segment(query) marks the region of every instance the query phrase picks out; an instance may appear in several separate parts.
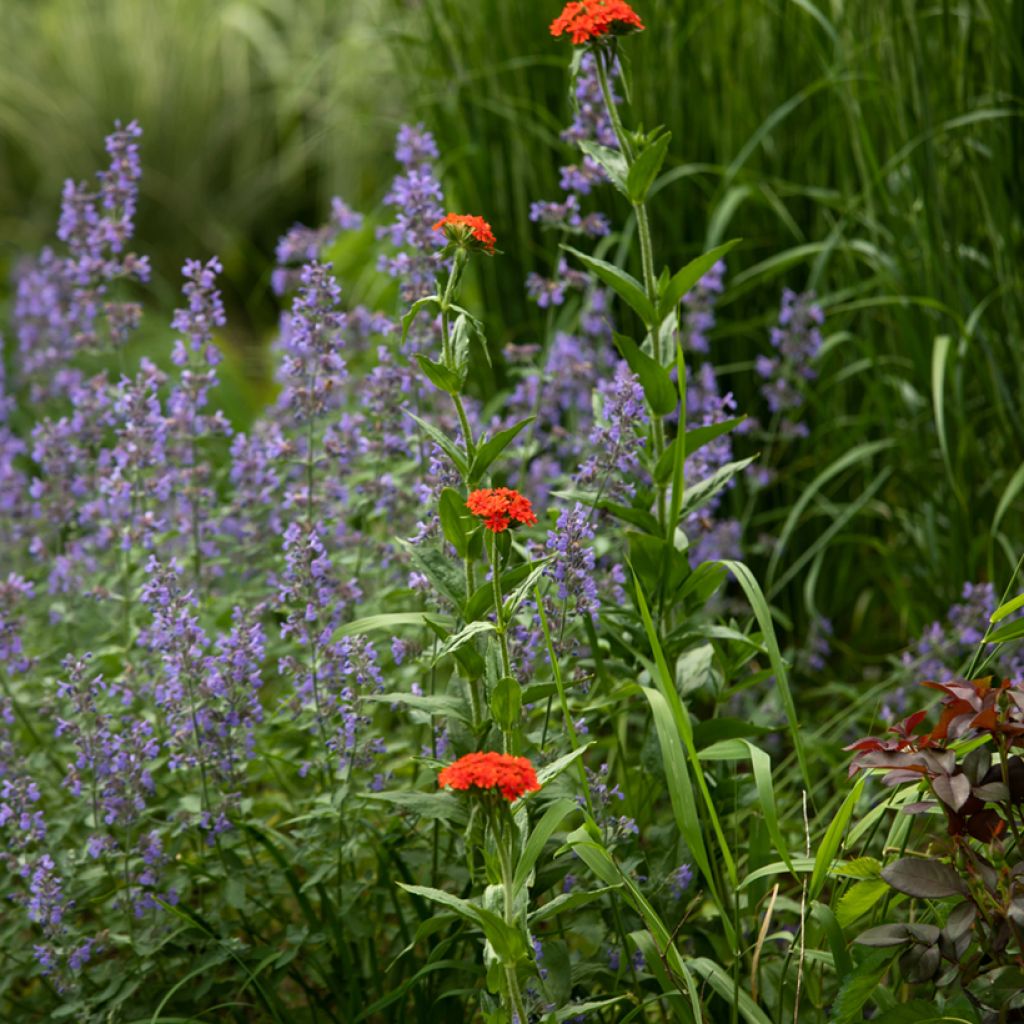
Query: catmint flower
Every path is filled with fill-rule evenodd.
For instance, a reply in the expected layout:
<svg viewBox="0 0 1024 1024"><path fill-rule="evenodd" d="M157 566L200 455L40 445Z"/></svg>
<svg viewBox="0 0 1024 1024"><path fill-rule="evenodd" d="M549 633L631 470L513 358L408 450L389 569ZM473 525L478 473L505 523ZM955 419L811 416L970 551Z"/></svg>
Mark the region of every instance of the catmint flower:
<svg viewBox="0 0 1024 1024"><path fill-rule="evenodd" d="M600 605L595 577L595 553L588 542L594 538L594 530L590 523L585 509L579 502L570 510L564 510L560 513L555 530L549 533L545 548L554 556L545 568L545 574L557 582L559 599L564 602L572 601L576 614L588 616L596 622Z"/></svg>
<svg viewBox="0 0 1024 1024"><path fill-rule="evenodd" d="M612 381L600 381L596 388L603 401L601 417L589 434L589 441L595 452L578 468L577 481L584 486L597 486L610 496L622 496L632 494L633 486L628 480L639 470L639 452L646 442L641 430L648 422L643 390L638 378L624 361L618 364Z"/></svg>
<svg viewBox="0 0 1024 1024"><path fill-rule="evenodd" d="M756 371L766 382L762 387L762 393L771 411L779 413L798 408L804 401L800 386L801 381L813 380L817 375L812 363L820 351L822 340L820 328L824 321L824 312L815 302L814 292L797 293L786 287L782 294L778 324L771 330L771 344L777 355L772 356L758 355L755 365ZM786 419L784 430L789 436L807 436L807 425Z"/></svg>
<svg viewBox="0 0 1024 1024"><path fill-rule="evenodd" d="M438 151L434 137L420 126L412 127L405 125L399 130L396 148L396 157L405 170L394 179L383 203L396 211L393 224L377 228L377 237L386 239L399 251L393 256L382 255L378 264L380 269L401 282L401 295L404 302L410 303L431 292L438 269L436 242L431 226L444 216L442 190L431 163Z"/></svg>
<svg viewBox="0 0 1024 1024"><path fill-rule="evenodd" d="M672 898L678 901L691 884L693 877L692 867L688 864L684 863L674 870L671 875L669 880Z"/></svg>
<svg viewBox="0 0 1024 1024"><path fill-rule="evenodd" d="M342 233L358 229L363 223L363 216L351 210L341 198L335 196L331 201L331 212L328 222L319 228L313 229L297 223L278 240L275 255L276 266L271 276L271 287L275 294L280 296L296 287L301 282L301 265L320 259L325 249L335 241Z"/></svg>

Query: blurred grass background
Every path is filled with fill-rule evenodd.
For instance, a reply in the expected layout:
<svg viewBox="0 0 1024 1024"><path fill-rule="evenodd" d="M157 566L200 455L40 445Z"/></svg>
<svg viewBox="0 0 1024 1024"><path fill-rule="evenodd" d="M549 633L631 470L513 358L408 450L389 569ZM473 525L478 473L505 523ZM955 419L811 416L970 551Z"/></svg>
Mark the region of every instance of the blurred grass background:
<svg viewBox="0 0 1024 1024"><path fill-rule="evenodd" d="M734 499L749 539L770 538L752 558L781 614L799 633L817 612L835 618L852 654L881 657L943 611L968 579L992 578L1000 590L1024 545L1024 4L1010 0L854 0L636 0L649 30L628 41L634 122L667 124L673 133L671 155L653 201L656 258L674 267L723 238L746 239L732 255L711 356L742 409L761 414L752 359L765 349L781 286L816 289L827 307L829 340L810 399L811 440L792 447L777 483L755 500ZM451 207L488 216L505 254L484 266L479 280L495 345L537 337L544 319L524 298L523 277L549 267L555 243L527 221L531 200L558 197L558 166L574 158L557 136L570 117L566 72L570 48L547 35L558 0L162 0L2 0L0 27L0 267L51 237L63 177L91 175L113 118L138 118L146 130L139 247L155 256L155 300L172 306L183 256L218 252L225 263L236 327L246 339L265 337L276 314L266 283L275 240L295 219L318 224L335 192L366 211L379 201L392 175L392 134L402 118L423 118L438 137ZM608 191L598 201L630 239L629 211Z"/></svg>

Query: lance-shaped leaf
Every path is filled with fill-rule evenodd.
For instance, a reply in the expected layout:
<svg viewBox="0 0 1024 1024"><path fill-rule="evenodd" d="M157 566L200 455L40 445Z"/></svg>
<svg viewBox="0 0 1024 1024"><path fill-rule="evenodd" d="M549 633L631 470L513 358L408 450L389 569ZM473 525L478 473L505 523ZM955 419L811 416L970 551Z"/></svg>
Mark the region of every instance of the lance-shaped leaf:
<svg viewBox="0 0 1024 1024"><path fill-rule="evenodd" d="M643 203L664 162L671 138L671 132L666 132L652 139L637 156L629 170L626 181L626 190L629 200L636 204Z"/></svg>
<svg viewBox="0 0 1024 1024"><path fill-rule="evenodd" d="M529 416L510 427L497 433L491 438L481 443L478 447L469 472L469 483L473 485L480 480L497 457L520 432L524 428L535 420L536 416Z"/></svg>
<svg viewBox="0 0 1024 1024"><path fill-rule="evenodd" d="M460 558L465 558L468 553L471 535L476 524L466 507L465 498L451 487L445 487L442 491L439 502L439 517L445 538L452 544Z"/></svg>
<svg viewBox="0 0 1024 1024"><path fill-rule="evenodd" d="M461 382L458 374L439 363L433 361L421 353L417 353L416 359L424 373L437 388L450 395L456 395L461 390Z"/></svg>
<svg viewBox="0 0 1024 1024"><path fill-rule="evenodd" d="M647 327L653 327L655 320L655 311L645 292L642 284L630 274L615 265L588 255L570 246L562 246L611 288L634 310Z"/></svg>
<svg viewBox="0 0 1024 1024"><path fill-rule="evenodd" d="M679 401L678 392L669 375L669 371L641 349L630 337L615 332L613 339L629 366L638 377L652 411L657 416L665 416L675 411Z"/></svg>
<svg viewBox="0 0 1024 1024"><path fill-rule="evenodd" d="M675 308L682 298L714 265L718 261L739 243L742 239L733 239L697 257L676 273L668 282L659 298L658 307L658 318L659 322L675 310Z"/></svg>

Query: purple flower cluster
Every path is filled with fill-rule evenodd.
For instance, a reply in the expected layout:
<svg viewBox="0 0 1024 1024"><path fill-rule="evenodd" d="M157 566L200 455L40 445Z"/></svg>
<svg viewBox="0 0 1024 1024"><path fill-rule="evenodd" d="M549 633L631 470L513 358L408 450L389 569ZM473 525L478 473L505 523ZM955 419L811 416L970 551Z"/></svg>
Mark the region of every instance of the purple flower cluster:
<svg viewBox="0 0 1024 1024"><path fill-rule="evenodd" d="M32 398L63 395L81 376L65 367L69 359L82 350L96 347L100 341L98 321L105 319L110 343L121 346L138 324L142 308L133 301L112 301L111 285L118 280L145 282L149 277L148 259L125 251L133 232L141 168L137 141L142 131L134 121L122 129L119 122L105 143L110 162L107 169L98 173L98 188L69 180L65 183L57 236L67 249L64 256L47 249L17 276L14 319L24 375L33 381Z"/></svg>
<svg viewBox="0 0 1024 1024"><path fill-rule="evenodd" d="M327 224L315 229L297 223L278 240L275 256L276 267L271 276L271 288L278 297L285 294L300 284L302 265L308 262L318 260L326 247L333 243L342 233L358 229L363 223L363 216L351 210L341 198L335 196L331 201L331 212Z"/></svg>
<svg viewBox="0 0 1024 1024"><path fill-rule="evenodd" d="M12 674L21 674L29 668L30 661L24 654L22 635L26 617L20 606L31 600L35 593L33 584L17 573L10 572L5 579L0 578L0 670Z"/></svg>
<svg viewBox="0 0 1024 1024"><path fill-rule="evenodd" d="M804 401L800 386L801 382L815 379L817 375L812 363L820 351L822 340L820 327L824 322L824 311L815 301L814 292L797 293L787 288L782 293L778 323L771 331L771 343L776 356L759 355L755 363L757 372L765 381L761 391L772 413L779 414L798 409ZM806 437L808 432L807 424L787 418L782 420L782 428L789 437Z"/></svg>
<svg viewBox="0 0 1024 1024"><path fill-rule="evenodd" d="M617 803L624 801L625 797L618 784L610 784L609 765L603 762L597 772L587 768L586 773L595 820L603 833L606 843L610 844L640 833L634 818L613 813ZM581 806L584 802L583 798L579 797Z"/></svg>
<svg viewBox="0 0 1024 1024"><path fill-rule="evenodd" d="M529 220L541 225L593 238L602 237L611 230L606 214L595 212L583 215L579 197L589 195L594 187L607 181L607 176L598 162L588 155L583 155L579 163L563 166L560 170L560 186L566 195L561 201L537 200L530 205ZM614 150L618 145L603 98L594 57L587 52L582 59L576 81L574 121L562 134L562 139L577 146L582 142L593 142ZM541 305L559 305L565 298L560 274L550 282L534 274L528 280L528 289ZM614 80L618 72L617 65L612 71L609 83L614 103L622 102L614 93Z"/></svg>
<svg viewBox="0 0 1024 1024"><path fill-rule="evenodd" d="M439 265L437 258L439 236L431 227L444 216L442 189L432 164L440 157L435 140L422 124L413 126L403 125L398 133L395 156L404 169L393 181L383 202L396 211L394 223L377 229L377 237L388 240L398 251L394 256L381 256L378 268L400 281L402 300L409 303L432 292Z"/></svg>
<svg viewBox="0 0 1024 1024"><path fill-rule="evenodd" d="M902 666L918 678L944 682L952 680L982 641L990 617L998 605L998 596L993 585L987 582L974 584L964 583L960 600L951 606L944 621L933 621L913 646L901 656ZM1016 682L1024 682L1024 647L1008 645L1001 648L991 671ZM1022 617L1024 612L1017 612L1003 622Z"/></svg>
<svg viewBox="0 0 1024 1024"><path fill-rule="evenodd" d="M641 430L648 422L643 389L636 374L623 361L618 363L612 381L601 380L596 388L602 399L602 415L589 434L589 441L594 453L580 466L577 476L578 483L586 487L593 487L608 497L628 496L634 490L631 481L639 469L639 454L646 440Z"/></svg>
<svg viewBox="0 0 1024 1024"><path fill-rule="evenodd" d="M596 622L600 606L595 575L596 560L594 550L588 542L592 540L595 534L584 507L577 502L572 510L566 509L560 513L555 529L549 533L545 547L553 555L544 572L558 584L558 595L560 600L566 603L572 602L577 615L587 615Z"/></svg>

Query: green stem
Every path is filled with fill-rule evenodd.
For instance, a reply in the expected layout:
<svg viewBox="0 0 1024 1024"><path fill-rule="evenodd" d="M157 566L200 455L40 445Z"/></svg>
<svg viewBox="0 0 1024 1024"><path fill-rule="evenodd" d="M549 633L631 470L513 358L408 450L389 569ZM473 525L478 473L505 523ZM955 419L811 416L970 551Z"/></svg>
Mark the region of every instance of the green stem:
<svg viewBox="0 0 1024 1024"><path fill-rule="evenodd" d="M515 922L513 882L514 878L511 847L513 840L510 820L503 820L497 831L496 839L501 866L504 895L504 917L506 924L513 926ZM521 1024L525 1024L528 1020L515 966L507 963L504 968L505 972L511 1008Z"/></svg>
<svg viewBox="0 0 1024 1024"><path fill-rule="evenodd" d="M506 625L503 613L503 603L500 580L500 564L498 548L498 535L495 531L491 536L490 552L492 569L492 583L495 605L496 627L501 655L503 676L512 677ZM510 727L502 726L503 746L505 753L515 753L515 739L513 731Z"/></svg>

